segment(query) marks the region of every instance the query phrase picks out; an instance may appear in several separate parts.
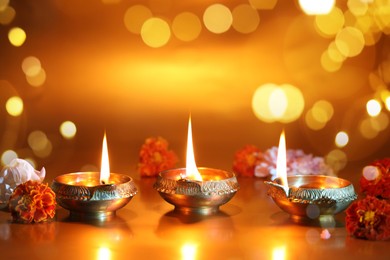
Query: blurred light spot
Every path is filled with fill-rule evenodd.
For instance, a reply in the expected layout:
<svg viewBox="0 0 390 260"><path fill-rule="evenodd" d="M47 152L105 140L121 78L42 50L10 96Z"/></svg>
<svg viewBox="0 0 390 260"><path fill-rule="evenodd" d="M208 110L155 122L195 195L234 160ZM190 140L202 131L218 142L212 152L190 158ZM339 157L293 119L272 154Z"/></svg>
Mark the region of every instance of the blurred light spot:
<svg viewBox="0 0 390 260"><path fill-rule="evenodd" d="M363 120L362 120L360 124L359 125L359 130L362 136L367 139L371 139L375 138L378 134L379 132L374 125L370 119L371 118L367 118Z"/></svg>
<svg viewBox="0 0 390 260"><path fill-rule="evenodd" d="M386 107L389 112L390 110L390 96L388 96L385 100Z"/></svg>
<svg viewBox="0 0 390 260"><path fill-rule="evenodd" d="M27 75L26 74L26 79L29 84L34 87L38 87L43 85L45 83L46 79L46 73L44 69L42 67L37 74L33 76Z"/></svg>
<svg viewBox="0 0 390 260"><path fill-rule="evenodd" d="M278 118L282 117L285 113L287 109L288 101L285 92L280 88L278 87L274 89L270 95L269 100L269 106L271 113L273 117Z"/></svg>
<svg viewBox="0 0 390 260"><path fill-rule="evenodd" d="M169 40L171 35L170 29L168 23L162 19L160 18L149 18L143 25L141 31L141 36L145 44L151 47L156 48L164 46Z"/></svg>
<svg viewBox="0 0 390 260"><path fill-rule="evenodd" d="M181 259L184 260L192 260L196 259L197 249L198 246L195 244L191 243L187 243L183 245L182 244L181 251Z"/></svg>
<svg viewBox="0 0 390 260"><path fill-rule="evenodd" d="M343 131L341 131L337 133L335 138L335 142L336 146L341 147L343 147L347 145L349 141L349 137L347 133Z"/></svg>
<svg viewBox="0 0 390 260"><path fill-rule="evenodd" d="M233 21L232 25L235 30L241 33L250 33L255 31L259 25L260 19L258 12L251 6L247 4L241 4L234 8L232 12Z"/></svg>
<svg viewBox="0 0 390 260"><path fill-rule="evenodd" d="M20 97L16 96L13 96L8 99L5 105L6 110L9 115L16 117L21 115L22 114L24 105L23 106L23 101Z"/></svg>
<svg viewBox="0 0 390 260"><path fill-rule="evenodd" d="M28 135L28 137L27 142L35 155L41 158L43 158L47 157L51 154L52 150L52 145L50 141L44 132L37 130L32 132Z"/></svg>
<svg viewBox="0 0 390 260"><path fill-rule="evenodd" d="M126 29L135 34L140 34L142 26L146 20L147 20L153 16L151 11L148 7L141 5L135 5L133 6L128 8L125 13L124 18L124 22Z"/></svg>
<svg viewBox="0 0 390 260"><path fill-rule="evenodd" d="M277 0L249 0L250 5L257 9L262 10L262 9L266 10L270 10L274 8L277 2Z"/></svg>
<svg viewBox="0 0 390 260"><path fill-rule="evenodd" d="M98 249L98 253L97 258L99 260L110 260L111 258L111 250L109 248L105 247L101 247Z"/></svg>
<svg viewBox="0 0 390 260"><path fill-rule="evenodd" d="M330 238L331 236L331 235L328 229L323 229L320 236L322 240L323 239L326 240Z"/></svg>
<svg viewBox="0 0 390 260"><path fill-rule="evenodd" d="M305 117L305 122L308 127L313 130L319 130L325 127L326 123L327 122L322 122L317 120L315 116L314 117L313 109L309 109L306 114Z"/></svg>
<svg viewBox="0 0 390 260"><path fill-rule="evenodd" d="M319 218L320 226L324 228L332 228L336 227L336 221L333 215L320 215Z"/></svg>
<svg viewBox="0 0 390 260"><path fill-rule="evenodd" d="M35 76L40 73L41 67L41 63L39 59L33 56L29 56L24 59L22 63L22 69L24 73L28 76L34 77Z"/></svg>
<svg viewBox="0 0 390 260"><path fill-rule="evenodd" d="M379 115L382 109L382 107L379 101L375 99L370 99L366 104L366 108L367 112L370 116L374 117Z"/></svg>
<svg viewBox="0 0 390 260"><path fill-rule="evenodd" d="M361 53L365 44L363 35L361 31L353 27L345 27L338 32L335 39L336 45L338 49L344 56L348 57L352 57L356 56Z"/></svg>
<svg viewBox="0 0 390 260"><path fill-rule="evenodd" d="M356 17L348 10L347 9L344 13L344 21L345 19L344 26L347 27L354 26L356 23Z"/></svg>
<svg viewBox="0 0 390 260"><path fill-rule="evenodd" d="M361 0L348 0L347 5L349 10L356 16L361 16L365 14L367 12L368 8L368 4L365 2Z"/></svg>
<svg viewBox="0 0 390 260"><path fill-rule="evenodd" d="M26 34L24 30L18 27L15 27L11 29L10 30L8 34L8 38L11 44L17 47L22 46L26 39Z"/></svg>
<svg viewBox="0 0 390 260"><path fill-rule="evenodd" d="M15 16L16 12L15 11L11 6L6 6L4 10L0 11L0 24L2 25L6 25L10 24L13 20Z"/></svg>
<svg viewBox="0 0 390 260"><path fill-rule="evenodd" d="M271 122L278 121L286 123L291 122L299 118L302 113L304 106L304 99L302 94L300 90L292 85L286 84L280 86L270 83L269 84L265 84L257 88L252 98L252 108L255 115L261 120L265 122Z"/></svg>
<svg viewBox="0 0 390 260"><path fill-rule="evenodd" d="M18 156L16 152L12 150L7 150L3 152L1 157L1 161L3 165L9 165L12 160L18 158Z"/></svg>
<svg viewBox="0 0 390 260"><path fill-rule="evenodd" d="M343 151L336 149L328 153L325 158L327 164L336 172L337 172L341 170L346 166L347 162L347 156Z"/></svg>
<svg viewBox="0 0 390 260"><path fill-rule="evenodd" d="M306 213L307 217L309 217L311 219L315 219L319 217L320 215L320 210L318 206L319 205L313 204L309 204L311 205L308 205L306 209Z"/></svg>
<svg viewBox="0 0 390 260"><path fill-rule="evenodd" d="M334 7L329 14L323 15L317 15L315 18L315 22L316 28L319 32L325 36L329 37L331 36L335 36L340 29L344 26L345 21L343 12L338 8Z"/></svg>
<svg viewBox="0 0 390 260"><path fill-rule="evenodd" d="M174 19L172 23L172 31L177 38L183 41L191 41L197 38L200 34L202 29L201 25L201 21L199 19L195 14L188 12L185 12L178 14Z"/></svg>
<svg viewBox="0 0 390 260"><path fill-rule="evenodd" d="M320 58L321 65L325 70L329 72L333 72L338 71L341 67L343 63L342 61L337 61L333 59L332 60L331 54L329 50L325 50L321 56L321 60Z"/></svg>
<svg viewBox="0 0 390 260"><path fill-rule="evenodd" d="M331 11L334 6L335 2L335 0L299 0L299 4L301 8L306 14L311 15L322 15L327 14Z"/></svg>
<svg viewBox="0 0 390 260"><path fill-rule="evenodd" d="M312 245L316 243L320 240L320 234L318 230L311 228L307 230L305 236L307 242Z"/></svg>
<svg viewBox="0 0 390 260"><path fill-rule="evenodd" d="M313 113L313 117L319 122L325 123L329 121L332 118L334 111L333 107L331 103L325 100L319 100L313 105L312 109Z"/></svg>
<svg viewBox="0 0 390 260"><path fill-rule="evenodd" d="M203 15L203 21L207 29L211 32L218 34L226 32L232 25L233 20L232 15L232 14L229 8L224 5L220 4L213 4L206 9Z"/></svg>
<svg viewBox="0 0 390 260"><path fill-rule="evenodd" d="M60 126L60 132L63 137L67 139L72 139L75 135L77 131L76 125L73 122L69 121L64 121Z"/></svg>
<svg viewBox="0 0 390 260"><path fill-rule="evenodd" d="M8 6L9 4L9 0L0 0L0 12L4 11Z"/></svg>
<svg viewBox="0 0 390 260"><path fill-rule="evenodd" d="M276 247L272 249L272 260L282 260L286 259L286 246L278 246L280 247Z"/></svg>

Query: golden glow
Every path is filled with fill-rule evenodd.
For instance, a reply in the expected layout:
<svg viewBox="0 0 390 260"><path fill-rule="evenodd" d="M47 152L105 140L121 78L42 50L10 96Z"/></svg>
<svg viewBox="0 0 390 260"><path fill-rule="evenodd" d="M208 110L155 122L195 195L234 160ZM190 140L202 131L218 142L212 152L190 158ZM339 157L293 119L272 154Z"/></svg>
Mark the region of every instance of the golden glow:
<svg viewBox="0 0 390 260"><path fill-rule="evenodd" d="M374 118L367 118L363 120L362 120L359 125L359 129L360 133L364 138L368 139L372 139L376 137L379 133L378 129L377 129L375 121L369 120Z"/></svg>
<svg viewBox="0 0 390 260"><path fill-rule="evenodd" d="M257 9L262 10L270 10L274 8L277 2L277 0L249 0L250 5Z"/></svg>
<svg viewBox="0 0 390 260"><path fill-rule="evenodd" d="M192 137L192 131L191 116L190 116L188 124L188 128L187 145L186 164L186 176L184 176L188 179L192 179L200 181L202 181L202 177L200 174L196 165L194 153Z"/></svg>
<svg viewBox="0 0 390 260"><path fill-rule="evenodd" d="M342 54L347 57L352 57L356 56L360 54L364 47L365 43L363 35L361 31L353 27L345 27L338 32L336 36L335 42L337 47L341 54Z"/></svg>
<svg viewBox="0 0 390 260"><path fill-rule="evenodd" d="M73 122L69 121L64 121L60 126L60 132L63 137L67 139L73 139L76 134L77 130L76 126Z"/></svg>
<svg viewBox="0 0 390 260"><path fill-rule="evenodd" d="M360 16L365 15L368 9L368 3L364 1L360 0L348 0L347 3L348 8L351 12L353 14L356 16Z"/></svg>
<svg viewBox="0 0 390 260"><path fill-rule="evenodd" d="M229 29L232 25L233 19L232 14L229 8L224 5L220 4L213 4L206 9L203 15L203 20L204 24L209 31L214 33L216 34L220 34L225 32L229 30Z"/></svg>
<svg viewBox="0 0 390 260"><path fill-rule="evenodd" d="M269 99L269 105L270 111L273 117L277 118L281 118L285 113L287 109L288 103L288 101L285 92L280 88L275 88L271 93Z"/></svg>
<svg viewBox="0 0 390 260"><path fill-rule="evenodd" d="M26 76L34 77L35 76L39 73L40 73L41 67L41 63L39 59L33 56L29 56L25 58L22 63L22 69Z"/></svg>
<svg viewBox="0 0 390 260"><path fill-rule="evenodd" d="M316 120L318 119L314 116L313 109L309 109L306 114L305 117L305 122L308 127L313 130L319 130L325 127L326 123L327 122L323 122Z"/></svg>
<svg viewBox="0 0 390 260"><path fill-rule="evenodd" d="M0 12L4 11L8 6L9 4L9 0L0 0Z"/></svg>
<svg viewBox="0 0 390 260"><path fill-rule="evenodd" d="M335 0L299 0L299 4L301 8L306 14L311 15L323 15L327 14L331 11L334 6L335 2Z"/></svg>
<svg viewBox="0 0 390 260"><path fill-rule="evenodd" d="M287 161L286 156L287 158L286 149L286 143L284 130L283 130L280 137L278 150L276 176L281 179L281 184L283 185L286 192L286 194L288 190L287 171Z"/></svg>
<svg viewBox="0 0 390 260"><path fill-rule="evenodd" d="M46 79L46 73L44 69L42 67L37 74L32 76L28 75L26 75L26 79L29 84L34 87L38 87L43 85L45 83Z"/></svg>
<svg viewBox="0 0 390 260"><path fill-rule="evenodd" d="M286 258L286 246L281 246L273 248L272 253L272 260L285 260Z"/></svg>
<svg viewBox="0 0 390 260"><path fill-rule="evenodd" d="M390 110L390 96L388 96L385 100L386 107L389 112Z"/></svg>
<svg viewBox="0 0 390 260"><path fill-rule="evenodd" d="M196 259L197 252L198 248L198 245L193 243L186 243L182 245L181 250L181 259L184 260L192 260Z"/></svg>
<svg viewBox="0 0 390 260"><path fill-rule="evenodd" d="M284 84L279 86L275 84L269 83L261 86L257 88L252 98L252 109L256 116L261 120L265 122L270 122L279 121L285 123L291 122L299 118L303 111L304 105L304 99L302 94L300 90L293 86L288 84Z"/></svg>
<svg viewBox="0 0 390 260"><path fill-rule="evenodd" d="M109 180L110 176L109 158L108 153L107 143L106 132L104 135L102 147L102 155L100 173L100 183L104 183L107 184Z"/></svg>
<svg viewBox="0 0 390 260"><path fill-rule="evenodd" d="M26 35L25 31L21 28L17 27L11 28L8 34L8 38L11 44L15 46L16 47L20 47L24 43L26 39Z"/></svg>
<svg viewBox="0 0 390 260"><path fill-rule="evenodd" d="M23 112L24 104L23 106L23 101L20 97L16 96L13 96L8 99L5 105L6 110L8 114L15 117L20 116Z"/></svg>
<svg viewBox="0 0 390 260"><path fill-rule="evenodd" d="M341 64L346 58L338 49L335 42L334 41L330 43L327 50L327 54L331 60L337 63L339 63Z"/></svg>
<svg viewBox="0 0 390 260"><path fill-rule="evenodd" d="M321 65L324 69L325 70L329 72L334 72L339 70L343 64L342 61L337 61L333 59L332 60L331 54L329 50L325 50L321 56L321 60L320 58Z"/></svg>
<svg viewBox="0 0 390 260"><path fill-rule="evenodd" d="M159 18L154 17L149 19L142 25L141 32L141 36L145 44L149 46L154 48L158 48L163 46L166 45L169 40L171 36L171 33L170 28L167 22L160 18Z"/></svg>
<svg viewBox="0 0 390 260"><path fill-rule="evenodd" d="M51 141L47 138L47 135L43 132L39 130L35 130L28 135L27 141L34 154L39 157L42 158L48 157L51 154L52 150L52 145Z"/></svg>
<svg viewBox="0 0 390 260"><path fill-rule="evenodd" d="M319 32L325 36L329 37L331 36L335 36L340 29L344 26L345 21L343 12L338 8L334 7L329 14L323 15L317 15L315 18L315 24L316 28Z"/></svg>
<svg viewBox="0 0 390 260"><path fill-rule="evenodd" d="M327 122L332 118L334 111L333 107L331 103L325 100L319 100L314 104L312 109L313 111L313 115L314 117L317 121L326 123Z"/></svg>
<svg viewBox="0 0 390 260"><path fill-rule="evenodd" d="M7 165L14 159L18 158L18 156L16 152L12 150L7 150L3 152L1 157L1 161L3 165Z"/></svg>
<svg viewBox="0 0 390 260"><path fill-rule="evenodd" d="M98 249L97 256L97 260L110 260L111 258L111 254L112 254L110 249L106 247L101 247Z"/></svg>
<svg viewBox="0 0 390 260"><path fill-rule="evenodd" d="M16 13L14 9L10 6L6 6L4 10L0 11L0 24L2 25L6 25L10 24L13 20L15 16Z"/></svg>
<svg viewBox="0 0 390 260"><path fill-rule="evenodd" d="M378 100L374 99L370 99L366 104L366 108L367 112L370 116L374 117L379 115L382 109L381 103Z"/></svg>
<svg viewBox="0 0 390 260"><path fill-rule="evenodd" d="M201 22L198 17L194 14L189 12L185 12L178 14L174 19L172 23L172 31L175 36L179 39L183 41L191 41L196 39L200 34L202 29Z"/></svg>
<svg viewBox="0 0 390 260"><path fill-rule="evenodd" d="M141 32L142 25L149 19L153 16L151 11L148 7L141 5L135 5L133 6L128 8L125 13L124 18L124 22L126 29L135 34L140 34Z"/></svg>
<svg viewBox="0 0 390 260"><path fill-rule="evenodd" d="M232 12L233 21L232 25L235 30L241 33L250 33L255 31L259 25L260 19L258 12L251 6L247 4L242 4L235 7Z"/></svg>
<svg viewBox="0 0 390 260"><path fill-rule="evenodd" d="M335 149L328 153L325 158L326 164L327 164L336 172L340 171L341 170L346 166L347 162L347 155L342 151L338 149Z"/></svg>
<svg viewBox="0 0 390 260"><path fill-rule="evenodd" d="M341 147L343 147L347 145L349 141L349 137L347 133L343 131L341 131L337 133L335 138L335 142L336 146Z"/></svg>

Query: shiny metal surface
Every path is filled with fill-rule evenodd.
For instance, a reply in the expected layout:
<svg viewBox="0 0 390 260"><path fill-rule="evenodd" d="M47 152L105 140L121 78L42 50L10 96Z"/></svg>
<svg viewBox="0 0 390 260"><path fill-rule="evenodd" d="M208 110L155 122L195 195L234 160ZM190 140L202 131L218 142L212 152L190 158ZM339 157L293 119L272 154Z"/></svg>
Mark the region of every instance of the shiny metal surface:
<svg viewBox="0 0 390 260"><path fill-rule="evenodd" d="M102 220L113 217L113 216L117 210L125 206L137 192L137 190L131 177L121 174L111 173L108 184L99 184L99 172L78 172L74 173L64 174L56 177L52 182L51 186L56 195L56 199L59 205L70 211L71 218L94 218Z"/></svg>
<svg viewBox="0 0 390 260"><path fill-rule="evenodd" d="M158 176L154 187L165 201L175 206L175 210L185 214L203 214L205 215L214 214L219 211L220 206L228 202L232 198L239 188L239 186L236 177L233 173L221 170L202 167L198 168L203 178L203 181L197 181L182 179L182 177L185 173L185 168L174 169L161 172Z"/></svg>
<svg viewBox="0 0 390 260"><path fill-rule="evenodd" d="M303 221L307 220L318 219L322 216L327 215L335 215L345 210L357 197L352 183L344 179L330 176L308 175L302 175L298 176L289 176L287 179L289 184L289 188L287 194L282 185L280 185L280 179L276 178L274 182L265 181L265 184L269 185L268 193L279 207L286 212L291 214L292 218L298 221Z"/></svg>
<svg viewBox="0 0 390 260"><path fill-rule="evenodd" d="M320 238L323 227L314 225L299 225L294 223L285 212L281 211L267 194L267 188L262 179L248 178L238 178L240 189L230 202L220 207L220 212L212 216L176 214L171 205L165 202L153 188L155 179L141 179L134 177L135 184L139 189L139 194L133 198L131 202L121 209L112 220L106 222L92 221L78 221L69 218L68 211L61 208L57 210L56 221L45 224L24 225L10 223L11 217L9 212L0 211L0 247L2 259L120 259L269 259L376 259L389 259L389 242L359 240L348 236L345 228L344 213L337 214L334 219L326 220L331 237L327 241Z"/></svg>

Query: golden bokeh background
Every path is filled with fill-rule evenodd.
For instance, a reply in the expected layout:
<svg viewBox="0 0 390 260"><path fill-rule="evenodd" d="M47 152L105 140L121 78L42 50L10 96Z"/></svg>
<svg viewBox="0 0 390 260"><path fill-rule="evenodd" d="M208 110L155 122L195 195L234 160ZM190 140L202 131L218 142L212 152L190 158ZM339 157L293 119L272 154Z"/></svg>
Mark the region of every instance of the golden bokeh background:
<svg viewBox="0 0 390 260"><path fill-rule="evenodd" d="M104 130L107 134L112 171L137 175L138 150L148 136L163 136L180 158L180 166L184 165L188 115L192 114L194 147L197 164L201 166L230 169L235 151L247 144L254 144L263 150L276 146L282 129L286 131L287 147L322 156L338 171L348 169L348 165L364 165L373 160L389 156L390 64L390 0L308 1L316 3L314 12L326 10L318 2L331 2L329 14L309 15L301 7L306 1L249 0L227 1L204 0L200 1L154 0L133 1L119 0L95 0L73 1L60 0L26 1L0 0L0 152L2 165L16 156L30 160L37 168L44 166L51 176L67 172L98 168Z"/></svg>

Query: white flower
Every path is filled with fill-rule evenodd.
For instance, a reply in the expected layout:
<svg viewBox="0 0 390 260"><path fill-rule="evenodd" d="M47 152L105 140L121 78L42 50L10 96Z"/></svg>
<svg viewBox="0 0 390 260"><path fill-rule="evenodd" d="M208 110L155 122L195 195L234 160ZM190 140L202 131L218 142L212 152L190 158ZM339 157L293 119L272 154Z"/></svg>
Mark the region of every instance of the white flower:
<svg viewBox="0 0 390 260"><path fill-rule="evenodd" d="M44 180L46 172L44 168L39 171L35 170L30 163L25 160L19 159L15 159L10 162L10 164L6 166L1 170L0 175L0 209L7 207L9 199L13 192L16 187L21 184L30 180L41 182Z"/></svg>

